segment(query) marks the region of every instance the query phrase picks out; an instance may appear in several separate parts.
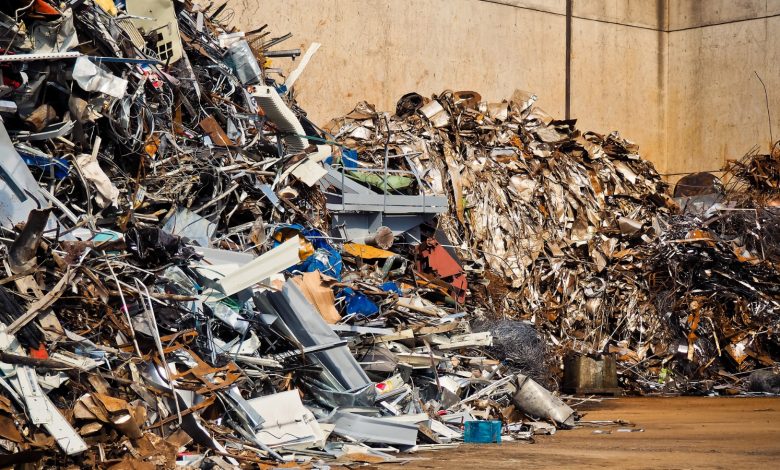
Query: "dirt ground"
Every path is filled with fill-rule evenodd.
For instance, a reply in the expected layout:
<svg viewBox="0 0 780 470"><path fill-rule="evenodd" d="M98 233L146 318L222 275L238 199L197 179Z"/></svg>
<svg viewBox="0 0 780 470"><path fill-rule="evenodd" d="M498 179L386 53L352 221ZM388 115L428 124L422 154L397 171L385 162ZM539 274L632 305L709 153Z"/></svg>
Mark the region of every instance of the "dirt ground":
<svg viewBox="0 0 780 470"><path fill-rule="evenodd" d="M480 470L534 468L629 468L633 469L746 468L778 468L780 456L780 398L732 398L676 397L672 398L624 398L608 400L579 409L588 413L582 420L624 420L632 422L644 432L617 433L615 427L585 428L557 432L554 436L537 436L534 444L511 442L498 445L463 445L458 448L417 454L426 460L414 460L402 466L407 469ZM612 430L612 434L593 434L594 429Z"/></svg>

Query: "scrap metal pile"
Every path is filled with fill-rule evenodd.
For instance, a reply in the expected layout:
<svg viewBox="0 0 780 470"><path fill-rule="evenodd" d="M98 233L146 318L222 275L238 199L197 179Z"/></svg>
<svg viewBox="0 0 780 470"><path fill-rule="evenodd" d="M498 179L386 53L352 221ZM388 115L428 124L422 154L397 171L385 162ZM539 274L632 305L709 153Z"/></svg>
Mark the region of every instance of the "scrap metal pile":
<svg viewBox="0 0 780 470"><path fill-rule="evenodd" d="M548 345L546 359L552 369L561 370L564 357L572 353L617 355L622 386L645 393L746 392L750 384L746 372L776 365L780 356L777 339L778 213L774 207L764 207L777 190L780 151L776 145L771 155L750 154L730 170L745 184L730 189L725 200L705 213L688 210L688 199L680 206L667 195L667 187L650 163L639 158L636 146L614 134L606 136L576 130L574 121L556 121L534 106L535 97L518 91L509 102L484 103L476 92L445 92L428 99L412 92L399 100L395 114L376 112L370 104L361 103L350 113L325 126L346 150L342 157L344 171L355 178L368 169L389 166L392 171L408 171L418 175L421 186L411 190L449 196L449 211L438 217L439 227L464 261L473 295L469 300L478 316L530 319ZM393 181L387 176L378 183L396 193L409 192L410 181ZM705 200L723 196L717 188Z"/></svg>
<svg viewBox="0 0 780 470"><path fill-rule="evenodd" d="M285 78L266 59L299 56L301 51L273 49L290 35L270 38L265 26L245 34L223 26L231 12L222 4L201 8L186 0L74 0L67 2L15 0L0 4L0 170L0 387L0 462L5 466L33 463L49 467L151 468L184 465L203 468L394 461L396 452L458 442L471 421L488 420L508 422L503 435L529 440L533 434L573 426L576 413L529 377L544 371L521 371L490 356L491 331L471 331L465 270L438 240L433 217L447 210L447 198L408 193L392 199L380 189L386 182L417 187L423 181L412 173L358 172L347 178L328 164L333 157L324 137L297 106L289 91L312 53L304 55L297 70ZM535 335L526 331L528 355L515 355L519 364L541 355ZM354 230L361 237L335 238L327 230ZM403 244L400 235L416 237L418 244Z"/></svg>
<svg viewBox="0 0 780 470"><path fill-rule="evenodd" d="M397 451L447 446L469 438L478 421L505 436L524 439L575 425L576 413L542 386L553 387L566 353L618 353L624 385L645 390L694 390L742 383L734 373L777 362L777 213L764 202L727 202L697 213L679 214L661 178L634 145L614 134L581 133L572 121L554 120L534 105L535 96L517 91L510 101L485 104L475 92L446 92L428 99L413 93L402 97L393 116L364 103L320 130L295 102L293 86L318 48L314 44L287 77L268 60L299 57L302 51L276 49L290 34L272 38L266 26L244 33L226 26L232 12L224 5L169 0L14 0L0 3L0 337L0 464L115 468L263 466L398 461ZM749 155L734 173L761 194L777 183L777 151L768 156Z"/></svg>
<svg viewBox="0 0 780 470"><path fill-rule="evenodd" d="M755 198L760 198L768 196L776 196L780 191L780 141L774 143L768 154L759 154L758 148L754 148L738 161L730 161L726 167L726 172L734 176L730 190L731 193L742 193Z"/></svg>
<svg viewBox="0 0 780 470"><path fill-rule="evenodd" d="M780 357L780 338L777 333L780 322L780 288L778 284L778 251L780 216L774 208L756 207L733 207L718 205L703 214L682 214L669 219L661 235L648 250L652 253L652 287L657 310L664 318L668 328L667 341L650 350L632 350L624 345L618 352L621 358L634 366L625 372L638 385L651 390L679 391L688 393L721 390L733 393L748 386L745 373L758 369L774 367Z"/></svg>
<svg viewBox="0 0 780 470"><path fill-rule="evenodd" d="M644 250L650 255L649 272L653 299L657 310L669 328L667 344L651 351L622 348L618 353L631 366L626 373L637 385L650 390L680 391L687 393L720 390L728 394L742 391L771 392L773 387L755 386L756 378L776 367L780 357L780 216L776 203L780 171L780 147L776 142L769 154L760 154L754 150L738 161L729 162L725 169L728 183L724 191L717 187L700 195L680 199L680 205L686 208L685 212L667 219L657 239Z"/></svg>
<svg viewBox="0 0 780 470"><path fill-rule="evenodd" d="M604 136L575 129L575 121L556 121L533 104L537 97L518 91L509 102L486 104L473 92L446 92L429 100L411 93L400 100L395 116L375 112L371 106L363 102L352 112L326 126L345 147L358 149L358 165L378 166L386 159L419 174L433 193L447 193L451 210L439 218L440 226L476 278L471 284L484 315L499 314L531 320L542 333L551 348L547 359L560 365L567 351L598 353L621 341L633 344L651 343L665 332L655 312L638 249L657 235L659 222L677 206L666 195L666 185L650 163L640 158L636 146L614 134Z"/></svg>

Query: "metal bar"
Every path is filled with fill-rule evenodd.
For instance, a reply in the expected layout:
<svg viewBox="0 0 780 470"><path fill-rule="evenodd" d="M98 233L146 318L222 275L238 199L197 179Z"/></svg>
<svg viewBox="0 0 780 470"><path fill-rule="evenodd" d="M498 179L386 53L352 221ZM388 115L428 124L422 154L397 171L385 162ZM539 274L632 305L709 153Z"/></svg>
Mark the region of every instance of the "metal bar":
<svg viewBox="0 0 780 470"><path fill-rule="evenodd" d="M42 53L22 54L4 55L0 61L1 62L26 62L48 60L55 60L74 59L83 55L78 52L62 52L60 53Z"/></svg>
<svg viewBox="0 0 780 470"><path fill-rule="evenodd" d="M565 119L568 120L571 118L571 69L572 47L572 27L573 5L573 0L566 0L566 15L565 38Z"/></svg>
<svg viewBox="0 0 780 470"><path fill-rule="evenodd" d="M289 50L268 51L263 54L266 57L274 58L291 57L289 58L299 57L301 54L301 49L293 49Z"/></svg>

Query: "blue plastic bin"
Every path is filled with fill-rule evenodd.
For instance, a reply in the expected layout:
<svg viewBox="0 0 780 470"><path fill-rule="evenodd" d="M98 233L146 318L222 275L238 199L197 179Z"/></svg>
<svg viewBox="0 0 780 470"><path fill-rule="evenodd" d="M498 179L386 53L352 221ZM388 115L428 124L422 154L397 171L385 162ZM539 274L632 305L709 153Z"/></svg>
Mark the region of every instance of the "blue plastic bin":
<svg viewBox="0 0 780 470"><path fill-rule="evenodd" d="M463 438L465 443L501 443L502 421L466 421L464 424L464 431Z"/></svg>

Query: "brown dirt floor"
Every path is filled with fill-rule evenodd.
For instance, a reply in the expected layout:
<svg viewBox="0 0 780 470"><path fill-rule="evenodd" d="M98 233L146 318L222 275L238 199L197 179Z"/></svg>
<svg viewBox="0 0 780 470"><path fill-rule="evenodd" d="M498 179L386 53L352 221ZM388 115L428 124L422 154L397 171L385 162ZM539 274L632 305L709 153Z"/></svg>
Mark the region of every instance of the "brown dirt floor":
<svg viewBox="0 0 780 470"><path fill-rule="evenodd" d="M672 397L668 398L624 398L609 400L578 409L586 414L582 420L627 420L644 432L616 433L614 427L593 428L589 427L557 432L554 436L535 436L536 443L509 442L498 445L462 445L458 448L415 454L424 459L411 461L398 468L417 469L478 470L534 468L571 468L590 469L613 468L650 469L691 469L780 468L780 398L740 398ZM612 434L593 434L594 429L612 430ZM394 465L382 465L381 469L398 467Z"/></svg>

